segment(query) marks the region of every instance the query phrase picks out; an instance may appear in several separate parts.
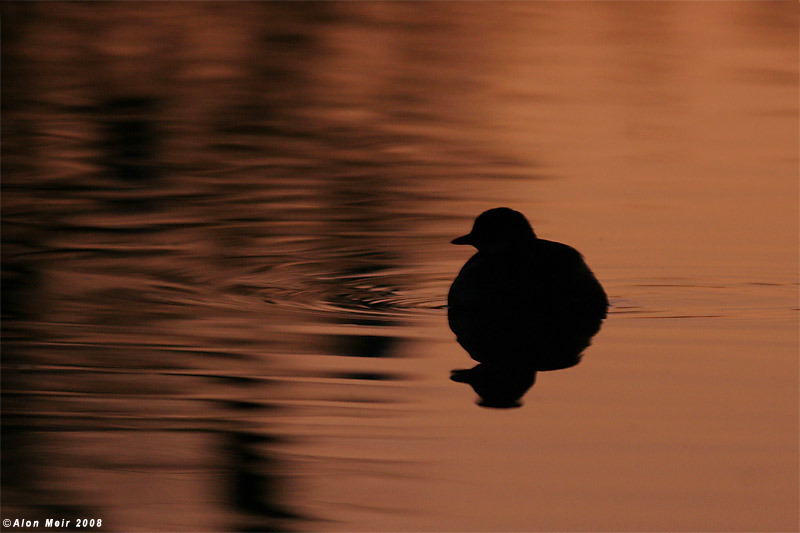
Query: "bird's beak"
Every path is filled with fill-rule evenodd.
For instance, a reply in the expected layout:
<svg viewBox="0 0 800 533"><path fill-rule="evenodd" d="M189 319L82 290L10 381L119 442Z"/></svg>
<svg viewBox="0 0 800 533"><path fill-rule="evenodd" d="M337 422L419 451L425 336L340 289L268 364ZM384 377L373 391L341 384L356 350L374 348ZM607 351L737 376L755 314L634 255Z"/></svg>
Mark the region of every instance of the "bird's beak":
<svg viewBox="0 0 800 533"><path fill-rule="evenodd" d="M467 234L456 238L451 241L451 244L458 245L469 245L473 244L472 238L472 234Z"/></svg>

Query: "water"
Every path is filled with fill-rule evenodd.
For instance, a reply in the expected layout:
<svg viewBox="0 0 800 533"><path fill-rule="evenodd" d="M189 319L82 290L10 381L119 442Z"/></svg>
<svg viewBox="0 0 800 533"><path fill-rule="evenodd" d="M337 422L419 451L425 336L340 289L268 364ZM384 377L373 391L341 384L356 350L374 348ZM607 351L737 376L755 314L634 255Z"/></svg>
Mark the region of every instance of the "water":
<svg viewBox="0 0 800 533"><path fill-rule="evenodd" d="M798 330L797 29L794 5L774 2L582 3L241 3L3 4L3 260L3 519L95 518L109 531L252 530L379 531L630 530L798 530ZM542 374L518 410L481 409L470 388L448 381L449 370L471 365L446 326L447 286L471 252L448 244L484 209L506 204L527 213L539 236L572 244L582 252L612 299L611 314L579 367Z"/></svg>

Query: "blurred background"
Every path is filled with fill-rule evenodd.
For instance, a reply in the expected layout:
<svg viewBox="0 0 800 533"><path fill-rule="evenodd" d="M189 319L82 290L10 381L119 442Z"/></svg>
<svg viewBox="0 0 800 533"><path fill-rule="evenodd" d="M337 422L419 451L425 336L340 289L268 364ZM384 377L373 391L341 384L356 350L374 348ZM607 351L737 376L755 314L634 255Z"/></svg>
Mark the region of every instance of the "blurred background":
<svg viewBox="0 0 800 533"><path fill-rule="evenodd" d="M2 2L2 519L101 518L106 531L275 531L798 530L798 28L795 2L760 2L239 2ZM503 205L524 211L541 237L568 243L582 252L612 298L611 314L578 368L541 374L519 410L478 408L471 389L448 381L449 369L472 366L446 326L446 289L472 251L448 245L482 210Z"/></svg>

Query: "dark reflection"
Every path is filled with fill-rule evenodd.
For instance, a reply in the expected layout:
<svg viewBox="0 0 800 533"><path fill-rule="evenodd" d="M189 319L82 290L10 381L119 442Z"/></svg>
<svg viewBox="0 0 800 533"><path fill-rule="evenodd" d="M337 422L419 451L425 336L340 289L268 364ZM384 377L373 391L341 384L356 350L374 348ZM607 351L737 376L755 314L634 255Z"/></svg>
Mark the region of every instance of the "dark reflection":
<svg viewBox="0 0 800 533"><path fill-rule="evenodd" d="M332 372L325 374L329 377L339 379L357 380L376 381L396 381L406 379L404 376L397 374L386 372L362 372L354 371L352 372Z"/></svg>
<svg viewBox="0 0 800 533"><path fill-rule="evenodd" d="M370 119L384 110L379 88L355 102L363 112L349 113L350 86L375 77L356 60L353 83L319 74L336 71L339 58L351 54L330 49L331 38L353 23L347 9L331 4L163 4L149 16L125 4L62 5L47 9L14 3L3 7L3 64L11 75L3 87L3 455L3 500L16 510L62 516L103 514L105 508L119 506L138 512L142 504L128 501L137 474L108 465L137 464L156 486L165 477L154 445L118 450L113 434L121 425L181 456L187 440L198 447L182 474L187 483L154 490L167 506L183 509L213 470L218 499L198 512L146 513L135 528L209 530L220 522L236 530L281 531L310 518L288 488L297 476L286 471L287 458L270 449L282 431L269 425L282 400L310 402L310 409L329 409L329 402L360 395L339 390L376 390L365 401L385 404L387 387L372 387L373 383L408 379L406 375L362 367L361 362L333 371L312 368L307 373L350 382L329 390L324 385L287 382L272 374L270 355L303 353L379 359L397 356L400 294L410 283L402 269L405 251L391 238L408 230L397 213L405 177L390 149L397 140ZM90 499L81 492L81 479L113 479L101 499ZM120 530L134 528L124 512L106 527ZM59 472L75 463L81 475L59 480ZM296 325L314 326L311 334L293 332ZM347 415L364 416L360 406Z"/></svg>
<svg viewBox="0 0 800 533"><path fill-rule="evenodd" d="M274 437L246 432L231 432L226 435L226 454L230 461L228 468L231 484L228 493L231 499L230 504L248 519L236 527L236 531L288 531L286 520L299 519L298 515L279 503L283 481L277 473L278 469L273 459L263 451L264 446L274 442Z"/></svg>
<svg viewBox="0 0 800 533"><path fill-rule="evenodd" d="M115 178L133 182L138 182L155 178L160 167L157 157L159 146L159 135L152 118L159 115L155 99L145 96L130 96L110 99L102 109L104 137L99 151L103 156L103 162Z"/></svg>
<svg viewBox="0 0 800 533"><path fill-rule="evenodd" d="M473 388L480 398L479 405L486 407L505 408L517 407L521 405L519 399L535 384L536 371L521 367L514 367L502 365L481 363L470 369L456 369L452 371L450 379L456 382L467 383Z"/></svg>
<svg viewBox="0 0 800 533"><path fill-rule="evenodd" d="M391 350L396 343L397 339L391 336L365 335L331 335L333 342L332 349L333 353L355 357L381 358L391 356Z"/></svg>
<svg viewBox="0 0 800 533"><path fill-rule="evenodd" d="M474 246L479 250L463 267L451 287L448 297L448 317L450 326L462 347L480 364L469 370L455 370L450 379L470 384L482 400L482 405L497 407L513 407L534 383L536 372L567 368L580 363L581 353L599 330L608 308L607 295L578 251L564 244L537 238L529 222L521 213L507 208L497 208L485 212L477 218L470 233L453 240L453 244Z"/></svg>

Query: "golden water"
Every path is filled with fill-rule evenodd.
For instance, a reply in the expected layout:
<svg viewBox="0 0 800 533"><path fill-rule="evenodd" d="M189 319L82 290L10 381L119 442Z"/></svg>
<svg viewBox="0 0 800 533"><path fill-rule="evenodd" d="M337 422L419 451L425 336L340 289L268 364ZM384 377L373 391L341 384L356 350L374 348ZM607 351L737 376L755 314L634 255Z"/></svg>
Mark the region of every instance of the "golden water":
<svg viewBox="0 0 800 533"><path fill-rule="evenodd" d="M798 38L796 6L792 2L548 3L6 3L2 4L3 519L100 518L106 531L255 530L372 531L703 530L798 530ZM468 387L448 381L449 370L471 365L447 328L445 300L449 284L471 251L448 245L482 210L504 204L525 212L542 238L566 242L582 252L610 295L612 312L579 367L541 374L519 410L483 409Z"/></svg>

